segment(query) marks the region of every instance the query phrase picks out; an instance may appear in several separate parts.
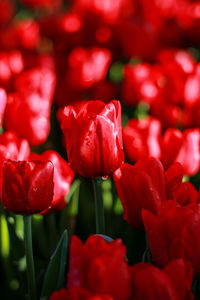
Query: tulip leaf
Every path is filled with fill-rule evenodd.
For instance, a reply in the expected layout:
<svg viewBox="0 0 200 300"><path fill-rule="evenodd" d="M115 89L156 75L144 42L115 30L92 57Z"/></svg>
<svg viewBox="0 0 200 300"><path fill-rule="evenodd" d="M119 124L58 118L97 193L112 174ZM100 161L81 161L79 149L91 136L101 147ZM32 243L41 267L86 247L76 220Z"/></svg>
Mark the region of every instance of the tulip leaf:
<svg viewBox="0 0 200 300"><path fill-rule="evenodd" d="M68 237L67 230L65 230L62 235L55 251L51 257L50 260L47 270L45 274L44 279L41 296L40 300L41 299L48 299L50 295L51 295L53 291L61 289L63 285L65 278L65 270L67 254L67 241Z"/></svg>
<svg viewBox="0 0 200 300"><path fill-rule="evenodd" d="M100 237L104 238L105 241L109 243L113 241L114 240L110 237L106 235L102 234L96 234L96 236L100 236Z"/></svg>
<svg viewBox="0 0 200 300"><path fill-rule="evenodd" d="M144 252L142 259L142 262L145 263L152 263L152 259L150 250L148 249L147 248Z"/></svg>
<svg viewBox="0 0 200 300"><path fill-rule="evenodd" d="M67 207L63 210L60 216L59 229L59 231L61 234L66 227L66 220L68 220L68 216L71 215L77 215L78 211L79 194L81 181L78 179L76 180L75 180L71 186L70 190L66 198Z"/></svg>
<svg viewBox="0 0 200 300"><path fill-rule="evenodd" d="M78 179L76 180L75 180L71 186L70 190L66 198L66 203L70 204L69 203L75 191L79 188L80 184L80 180Z"/></svg>

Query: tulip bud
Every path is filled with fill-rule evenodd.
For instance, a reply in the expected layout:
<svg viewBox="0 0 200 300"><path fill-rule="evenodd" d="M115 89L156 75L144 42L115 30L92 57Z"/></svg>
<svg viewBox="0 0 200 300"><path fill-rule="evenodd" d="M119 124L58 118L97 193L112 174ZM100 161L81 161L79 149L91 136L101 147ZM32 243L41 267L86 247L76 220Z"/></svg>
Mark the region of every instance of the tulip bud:
<svg viewBox="0 0 200 300"><path fill-rule="evenodd" d="M76 107L76 109L71 106L65 108L62 126L63 131L65 136L68 158L70 166L74 172L86 177L107 176L111 174L120 166L124 159L122 140L121 115L121 107L119 102L115 100L105 105L102 101L96 100L98 101L90 101Z"/></svg>
<svg viewBox="0 0 200 300"><path fill-rule="evenodd" d="M13 161L9 160L4 162L3 169L2 197L2 203L4 208L14 213L18 214L27 215L41 212L46 209L50 207L52 203L53 193L53 178L54 168L51 162L44 163L37 161L28 162L26 161Z"/></svg>

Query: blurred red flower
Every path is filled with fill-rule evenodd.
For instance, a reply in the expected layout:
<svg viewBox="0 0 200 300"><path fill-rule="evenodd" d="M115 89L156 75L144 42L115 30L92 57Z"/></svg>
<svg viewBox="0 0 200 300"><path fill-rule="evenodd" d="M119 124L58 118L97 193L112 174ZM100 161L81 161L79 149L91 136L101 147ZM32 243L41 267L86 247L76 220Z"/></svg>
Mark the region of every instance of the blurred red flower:
<svg viewBox="0 0 200 300"><path fill-rule="evenodd" d="M125 153L129 161L133 163L137 161L140 157L151 156L160 159L161 155L161 133L162 127L160 121L153 117L150 116L142 119L130 119L126 126L123 129L123 137L124 147Z"/></svg>
<svg viewBox="0 0 200 300"><path fill-rule="evenodd" d="M20 74L15 80L16 92L9 95L5 113L5 129L15 131L19 136L27 139L30 143L32 145L36 146L40 144L45 142L48 136L50 129L50 114L53 97L55 86L55 74L51 71L45 68L37 68L28 70Z"/></svg>
<svg viewBox="0 0 200 300"><path fill-rule="evenodd" d="M196 174L199 170L200 164L200 131L198 128L185 130L183 133L179 130L170 128L164 134L162 140L162 161L166 169L167 168L176 161L182 164L184 174L191 176Z"/></svg>

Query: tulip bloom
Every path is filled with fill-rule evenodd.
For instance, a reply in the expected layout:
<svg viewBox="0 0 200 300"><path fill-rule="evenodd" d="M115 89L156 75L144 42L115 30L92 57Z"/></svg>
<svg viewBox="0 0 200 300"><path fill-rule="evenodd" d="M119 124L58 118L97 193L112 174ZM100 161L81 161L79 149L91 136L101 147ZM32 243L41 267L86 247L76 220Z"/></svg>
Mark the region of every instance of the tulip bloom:
<svg viewBox="0 0 200 300"><path fill-rule="evenodd" d="M192 203L199 203L200 197L199 193L197 191L193 185L189 182L183 182L180 187L176 195L176 201L182 206L186 206Z"/></svg>
<svg viewBox="0 0 200 300"><path fill-rule="evenodd" d="M153 117L148 117L139 120L137 119L133 119L129 120L128 124L123 128L123 138L125 154L130 162L136 162L140 158L144 156L152 156L156 158L161 158L161 149L160 145L161 135L162 126L160 121Z"/></svg>
<svg viewBox="0 0 200 300"><path fill-rule="evenodd" d="M147 103L151 104L159 99L163 96L166 78L161 66L158 65L152 66L146 63L141 63L136 65L132 65L128 64L124 66L124 79L122 89L122 93L123 97L122 98L125 104L132 106L138 104L141 100Z"/></svg>
<svg viewBox="0 0 200 300"><path fill-rule="evenodd" d="M114 176L115 183L118 194L123 206L124 212L124 218L128 223L134 227L138 228L142 228L141 209L145 208L156 214L160 205L161 200L156 190L150 177L144 171L137 168L126 163L125 162L119 169L115 171Z"/></svg>
<svg viewBox="0 0 200 300"><path fill-rule="evenodd" d="M132 276L132 285L133 289L132 300L144 300L148 299L155 300L159 299L166 300L193 300L193 295L191 289L193 278L193 270L190 264L182 259L174 259L162 270L154 266L149 263L141 263L137 264L130 268L130 272Z"/></svg>
<svg viewBox="0 0 200 300"><path fill-rule="evenodd" d="M182 164L184 170L184 174L186 174L190 176L194 175L198 172L200 163L200 130L197 128L185 130L183 133L177 129L169 128L165 133L163 137L162 144L162 160L165 167L169 167L172 163L176 161Z"/></svg>
<svg viewBox="0 0 200 300"><path fill-rule="evenodd" d="M119 101L114 100L105 105L102 101L96 100L98 101L90 101L78 106L76 110L71 105L65 108L62 127L65 137L69 164L73 171L76 173L86 177L106 176L110 175L120 166L124 159L122 140L121 115L121 107Z"/></svg>
<svg viewBox="0 0 200 300"><path fill-rule="evenodd" d="M153 261L159 266L164 266L172 259L176 257L180 257L182 250L182 236L183 230L185 226L189 219L193 216L193 211L185 207L173 207L169 208L168 205L163 205L159 217L154 215L149 211L145 210L144 209L142 213L145 230L147 234L152 256Z"/></svg>
<svg viewBox="0 0 200 300"><path fill-rule="evenodd" d="M0 86L4 87L7 91L10 91L12 88L14 76L15 76L21 73L23 70L25 66L23 57L20 51L18 50L13 50L8 52L0 52Z"/></svg>
<svg viewBox="0 0 200 300"><path fill-rule="evenodd" d="M172 258L180 258L187 259L192 265L197 276L200 274L200 259L199 255L200 249L200 218L199 205L195 204L189 205L191 206L181 207L174 201L168 201L161 205L158 216L156 216L149 211L143 209L142 213L145 230L147 234L151 252L153 261L159 266L164 267Z"/></svg>
<svg viewBox="0 0 200 300"><path fill-rule="evenodd" d="M25 139L19 139L16 133L11 131L7 131L0 135L0 190L1 192L2 184L2 173L3 163L9 159L18 161L19 160L26 160L30 154L30 147L28 141Z"/></svg>
<svg viewBox="0 0 200 300"><path fill-rule="evenodd" d="M47 162L50 161L53 163L54 167L54 193L52 205L51 210L59 210L63 209L66 205L65 198L68 193L70 189L70 187L74 177L74 174L65 160L55 151L48 150L50 151L46 151L41 155L35 154L31 154L30 158L32 159L30 160L38 160L43 162Z"/></svg>
<svg viewBox="0 0 200 300"><path fill-rule="evenodd" d="M17 214L28 215L41 212L47 209L52 205L53 191L53 174L54 168L51 162L44 163L37 161L33 162L21 161L13 161L9 160L4 162L3 169L2 197L2 203L4 208L12 212Z"/></svg>
<svg viewBox="0 0 200 300"><path fill-rule="evenodd" d="M142 228L143 224L141 216L141 210L146 209L157 215L160 207L161 203L167 200L176 200L176 195L181 184L183 174L181 166L177 163L173 165L165 172L161 163L158 159L152 158L139 159L134 166L126 163L114 172L114 180L118 194L123 206L124 212L124 219L132 226L138 228Z"/></svg>
<svg viewBox="0 0 200 300"><path fill-rule="evenodd" d="M74 287L79 287L84 288L95 294L109 294L116 300L126 300L130 299L131 291L131 280L128 268L128 265L125 259L126 250L121 240L116 240L109 243L99 236L91 235L84 244L83 244L77 236L73 236L71 241L70 252L69 271L68 275L67 288L70 289Z"/></svg>
<svg viewBox="0 0 200 300"><path fill-rule="evenodd" d="M19 138L15 132L11 131L7 131L0 135L0 168L1 170L1 165L5 159L16 160L26 160L30 154L30 147L28 141L25 139L19 139Z"/></svg>
<svg viewBox="0 0 200 300"><path fill-rule="evenodd" d="M53 99L55 84L55 76L54 72L44 68L37 68L28 70L20 74L15 81L16 91L15 93L9 94L5 114L5 119L4 126L6 130L12 130L16 132L19 136L27 139L30 143L32 145L36 146L40 144L45 142L49 134L50 128L50 118L51 104Z"/></svg>
<svg viewBox="0 0 200 300"><path fill-rule="evenodd" d="M111 60L111 54L108 49L96 48L92 48L86 49L81 47L73 49L68 58L69 65L69 69L67 74L67 78L72 85L74 85L74 88L90 88L93 84L105 79Z"/></svg>

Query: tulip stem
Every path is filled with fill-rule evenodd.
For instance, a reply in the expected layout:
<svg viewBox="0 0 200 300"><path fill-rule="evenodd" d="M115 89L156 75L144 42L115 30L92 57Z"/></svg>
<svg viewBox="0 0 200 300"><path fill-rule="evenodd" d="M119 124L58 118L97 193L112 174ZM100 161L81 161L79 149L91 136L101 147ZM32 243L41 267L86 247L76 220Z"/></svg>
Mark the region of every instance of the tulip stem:
<svg viewBox="0 0 200 300"><path fill-rule="evenodd" d="M101 182L102 184L101 179L97 178L96 178L92 180L93 184L94 193L95 203L96 223L96 233L99 234L103 234L105 233L104 218L104 211L102 195Z"/></svg>
<svg viewBox="0 0 200 300"><path fill-rule="evenodd" d="M32 237L31 220L31 216L24 216L24 231L25 251L27 268L28 288L29 296L29 300L37 300L36 291L35 273L34 266L33 256L32 245Z"/></svg>

